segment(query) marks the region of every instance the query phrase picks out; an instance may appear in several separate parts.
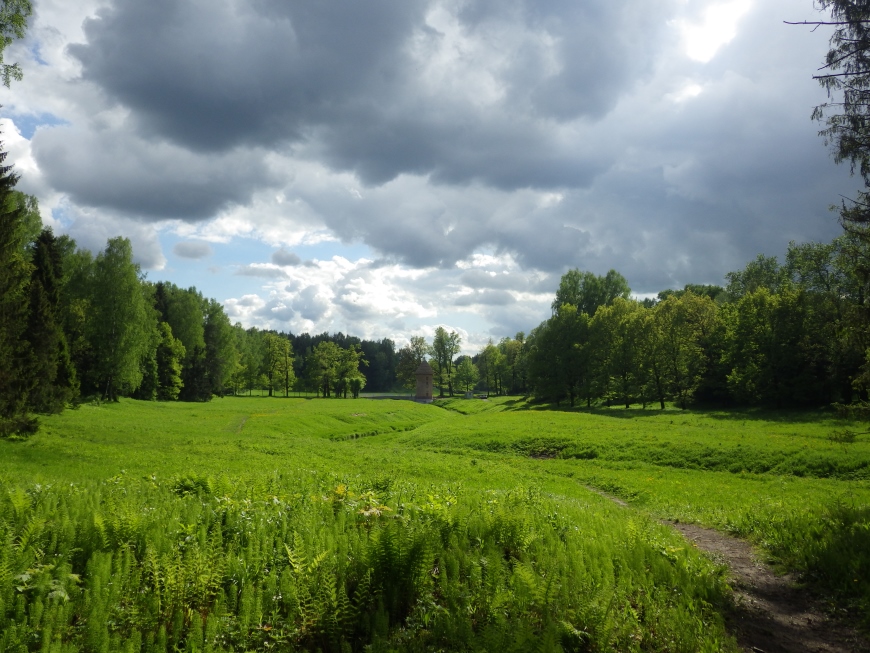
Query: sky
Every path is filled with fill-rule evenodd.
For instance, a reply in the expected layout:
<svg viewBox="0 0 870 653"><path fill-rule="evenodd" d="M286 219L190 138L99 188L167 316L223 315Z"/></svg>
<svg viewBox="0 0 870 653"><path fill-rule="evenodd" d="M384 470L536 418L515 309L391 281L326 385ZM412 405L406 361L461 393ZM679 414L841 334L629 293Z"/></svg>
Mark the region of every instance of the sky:
<svg viewBox="0 0 870 653"><path fill-rule="evenodd" d="M148 0L37 0L27 38L8 47L4 60L20 62L25 78L0 91L2 139L24 192L38 196L44 223L96 252L113 236L128 237L146 278L195 287L221 302L234 323L297 333L330 331L405 343L413 334L430 337L438 325L458 331L469 354L487 342L532 329L547 317L560 276L569 269L623 273L637 297L692 283L722 284L726 272L741 268L759 253L782 256L789 241L828 241L840 232L830 206L861 187L846 166L836 166L810 115L827 97L812 77L827 52L829 32L782 22L821 19L810 0L367 0Z"/></svg>

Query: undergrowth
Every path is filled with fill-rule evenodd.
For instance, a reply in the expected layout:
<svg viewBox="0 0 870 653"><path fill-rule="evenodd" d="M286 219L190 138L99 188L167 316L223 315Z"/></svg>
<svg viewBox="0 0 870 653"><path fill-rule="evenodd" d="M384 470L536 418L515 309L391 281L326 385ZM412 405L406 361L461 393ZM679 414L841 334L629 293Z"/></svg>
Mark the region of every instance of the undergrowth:
<svg viewBox="0 0 870 653"><path fill-rule="evenodd" d="M719 617L728 593L720 570L654 521L545 495L536 489L519 487L507 492L470 492L446 486L424 486L382 479L349 482L326 475L300 474L247 482L188 475L167 480L115 478L107 482L55 487L4 484L0 489L0 646L3 651L386 651L733 651Z"/></svg>

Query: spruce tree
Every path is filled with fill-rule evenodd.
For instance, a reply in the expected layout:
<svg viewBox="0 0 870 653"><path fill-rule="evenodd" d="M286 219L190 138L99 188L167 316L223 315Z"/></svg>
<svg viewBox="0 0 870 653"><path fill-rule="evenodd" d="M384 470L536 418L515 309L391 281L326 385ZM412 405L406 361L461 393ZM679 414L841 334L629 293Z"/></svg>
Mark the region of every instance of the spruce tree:
<svg viewBox="0 0 870 653"><path fill-rule="evenodd" d="M61 253L51 229L47 228L41 232L29 249L30 258L33 266L30 283L28 325L25 338L30 342L30 375L32 379L29 395L29 404L36 412L58 412L78 394L78 382L58 313L59 285L62 275Z"/></svg>
<svg viewBox="0 0 870 653"><path fill-rule="evenodd" d="M27 401L31 378L27 371L30 366L30 348L24 336L27 327L28 309L28 283L30 276L30 265L25 259L22 247L22 228L24 212L14 189L19 177L12 172L12 166L4 165L7 153L0 148L0 362L0 436L23 432L33 432L37 423L27 412Z"/></svg>

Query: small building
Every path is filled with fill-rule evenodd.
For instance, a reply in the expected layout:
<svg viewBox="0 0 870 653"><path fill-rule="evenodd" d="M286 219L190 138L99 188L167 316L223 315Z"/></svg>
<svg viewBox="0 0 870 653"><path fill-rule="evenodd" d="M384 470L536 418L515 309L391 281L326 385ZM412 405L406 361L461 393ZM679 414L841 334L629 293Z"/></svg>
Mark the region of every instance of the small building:
<svg viewBox="0 0 870 653"><path fill-rule="evenodd" d="M434 371L426 361L423 361L416 371L416 392L415 401L423 403L431 403L433 400L433 385Z"/></svg>

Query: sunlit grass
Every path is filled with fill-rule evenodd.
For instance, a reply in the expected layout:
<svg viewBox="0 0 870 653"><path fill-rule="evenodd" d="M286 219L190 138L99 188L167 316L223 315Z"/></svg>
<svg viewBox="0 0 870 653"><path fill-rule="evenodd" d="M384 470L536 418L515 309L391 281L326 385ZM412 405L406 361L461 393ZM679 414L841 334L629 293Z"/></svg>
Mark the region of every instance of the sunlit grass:
<svg viewBox="0 0 870 653"><path fill-rule="evenodd" d="M867 540L870 444L862 433L850 444L828 437L833 429L867 430L822 414L730 413L639 410L558 411L512 398L437 401L435 406L390 400L312 400L251 397L215 400L207 404L161 404L130 401L83 407L44 419L42 432L26 442L0 442L0 609L2 650L271 650L275 647L333 650L529 650L532 641L542 650L728 650L733 645L721 626L726 593L720 570L654 518L695 521L751 538L783 565L799 570L838 600L866 606L870 594ZM630 502L631 508L617 506L587 488L604 490Z"/></svg>

